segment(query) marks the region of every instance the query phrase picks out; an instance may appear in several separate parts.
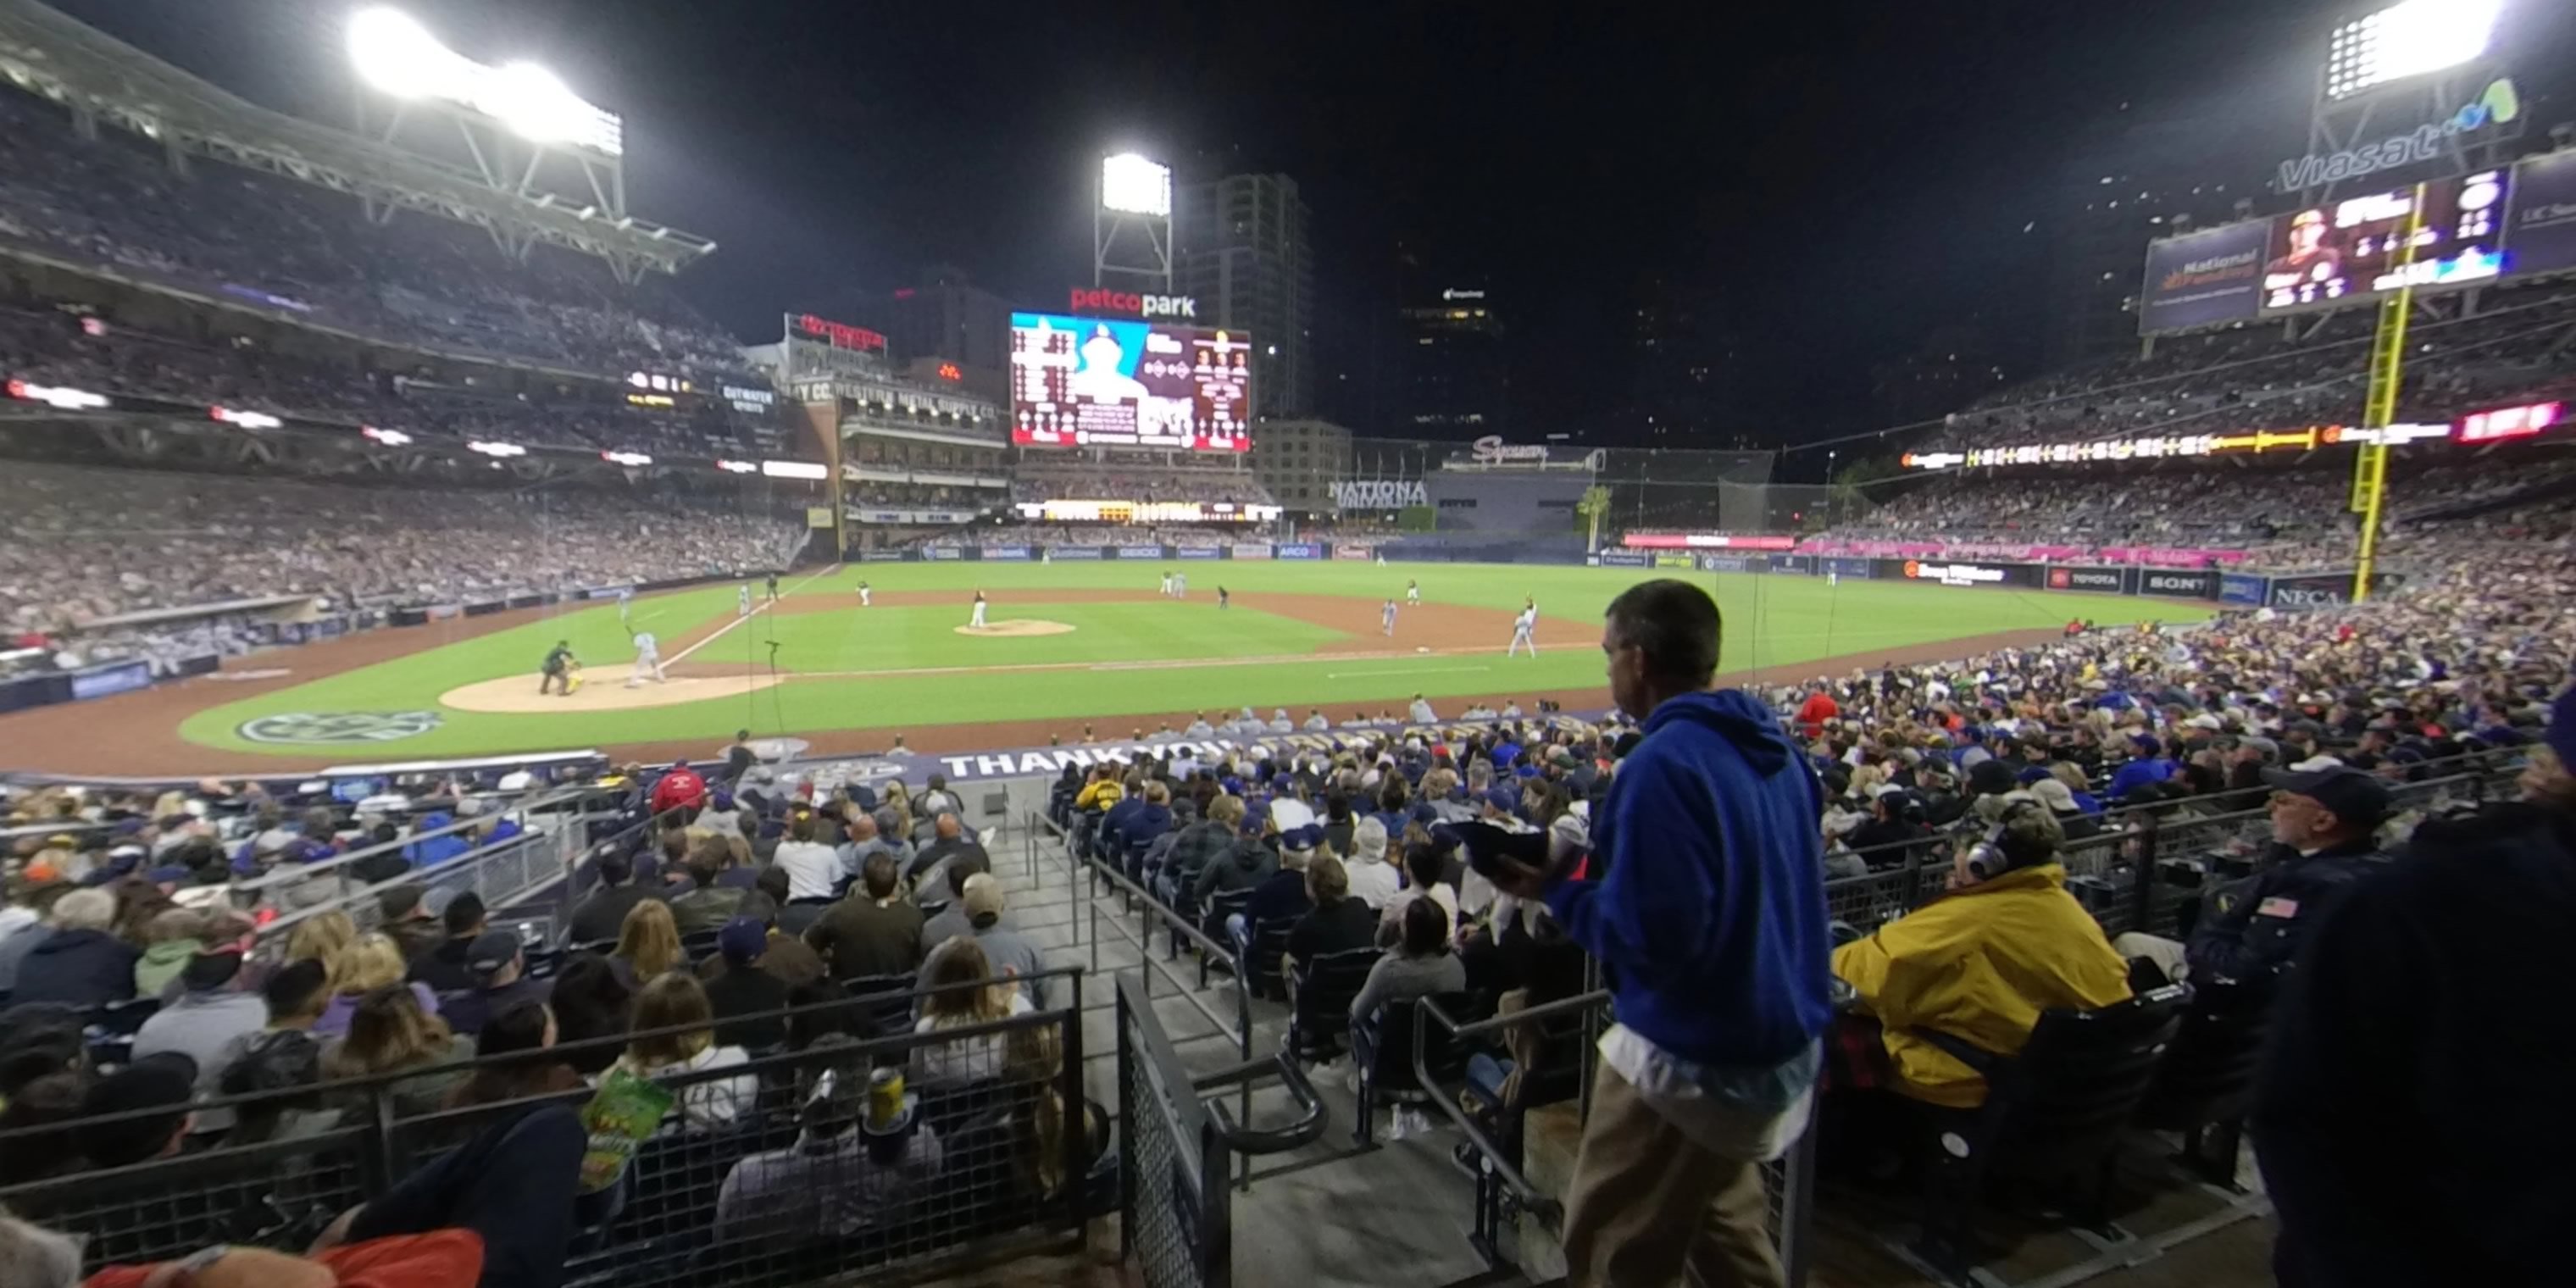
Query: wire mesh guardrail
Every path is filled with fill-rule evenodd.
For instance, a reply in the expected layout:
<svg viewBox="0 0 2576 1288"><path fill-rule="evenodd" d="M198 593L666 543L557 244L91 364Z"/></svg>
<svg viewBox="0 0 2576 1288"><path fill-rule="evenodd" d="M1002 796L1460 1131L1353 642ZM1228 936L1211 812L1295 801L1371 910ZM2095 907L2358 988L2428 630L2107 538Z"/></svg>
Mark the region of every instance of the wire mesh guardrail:
<svg viewBox="0 0 2576 1288"><path fill-rule="evenodd" d="M983 1022L874 1035L869 1011L883 999L857 998L774 1013L809 1042L801 1049L742 1053L650 1078L673 1094L672 1108L607 1189L579 1198L564 1283L622 1288L716 1284L781 1288L839 1280L864 1267L880 1282L927 1276L952 1265L1077 1248L1084 1223L1109 1211L1118 1168L1108 1115L1083 1097L1080 970L1057 971L1061 1007ZM591 1092L471 1104L475 1074L528 1065L527 1054L198 1103L249 1121L298 1123L291 1137L250 1144L212 1133L176 1157L0 1187L0 1203L21 1217L84 1238L86 1266L164 1261L222 1242L300 1251L338 1214L409 1185L434 1185L443 1166L471 1185L479 1147L538 1113L577 1111ZM173 1138L185 1107L168 1108L0 1133L0 1152L62 1148L100 1125L124 1120ZM879 1119L871 1104L886 1071L902 1075L903 1113ZM552 1049L540 1062L655 1035L641 1034ZM1006 978L951 989L1008 987Z"/></svg>

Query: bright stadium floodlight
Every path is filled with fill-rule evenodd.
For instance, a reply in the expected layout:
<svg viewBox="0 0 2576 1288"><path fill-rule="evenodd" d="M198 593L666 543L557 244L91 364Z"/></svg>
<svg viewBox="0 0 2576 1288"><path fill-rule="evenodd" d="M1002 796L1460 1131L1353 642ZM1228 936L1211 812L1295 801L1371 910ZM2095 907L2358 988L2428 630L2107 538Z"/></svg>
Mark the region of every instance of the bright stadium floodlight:
<svg viewBox="0 0 2576 1288"><path fill-rule="evenodd" d="M355 13L348 23L347 42L351 59L362 79L373 88L402 99L452 95L460 79L459 68L468 62L447 48L419 22L404 12L388 8L372 8Z"/></svg>
<svg viewBox="0 0 2576 1288"><path fill-rule="evenodd" d="M1104 157L1101 170L1100 203L1103 210L1168 218L1172 208L1171 170L1134 152Z"/></svg>
<svg viewBox="0 0 2576 1288"><path fill-rule="evenodd" d="M2330 44L2326 86L2328 98L2343 98L2392 82L2473 61L2487 52L2504 0L2406 0L2402 3L2346 24L2334 31Z"/></svg>
<svg viewBox="0 0 2576 1288"><path fill-rule="evenodd" d="M618 117L578 97L554 73L532 63L516 62L497 68L484 66L447 48L419 22L398 10L374 7L352 15L348 30L349 53L361 78L372 87L400 99L438 98L488 116L533 142L570 145L610 156L622 156L622 123Z"/></svg>

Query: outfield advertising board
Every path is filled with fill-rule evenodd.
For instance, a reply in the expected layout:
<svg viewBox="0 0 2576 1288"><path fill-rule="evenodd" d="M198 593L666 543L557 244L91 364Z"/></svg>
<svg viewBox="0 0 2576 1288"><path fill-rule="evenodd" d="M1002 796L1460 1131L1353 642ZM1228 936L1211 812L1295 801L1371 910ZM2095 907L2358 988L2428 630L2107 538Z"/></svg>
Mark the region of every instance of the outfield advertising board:
<svg viewBox="0 0 2576 1288"><path fill-rule="evenodd" d="M2141 570L2136 593L2147 596L2202 599L2217 599L2220 588L2218 572L2210 570L2151 569Z"/></svg>
<svg viewBox="0 0 2576 1288"><path fill-rule="evenodd" d="M932 561L956 561L964 558L964 549L956 546L930 546L923 549L923 557Z"/></svg>
<svg viewBox="0 0 2576 1288"><path fill-rule="evenodd" d="M1597 557L1598 565L1606 567L1643 568L1652 566L1652 557L1648 552L1640 550L1602 550Z"/></svg>
<svg viewBox="0 0 2576 1288"><path fill-rule="evenodd" d="M2576 149L2526 159L2516 167L2506 241L2508 256L2507 277L2518 277L2560 272L2576 267Z"/></svg>
<svg viewBox="0 0 2576 1288"><path fill-rule="evenodd" d="M1212 546L1181 546L1174 548L1175 557L1180 560L1189 561L1217 560L1222 558L1225 552L1223 548Z"/></svg>
<svg viewBox="0 0 2576 1288"><path fill-rule="evenodd" d="M983 561L994 562L1016 562L1027 561L1033 558L1032 550L1026 546L986 546L980 548L980 557Z"/></svg>
<svg viewBox="0 0 2576 1288"><path fill-rule="evenodd" d="M2268 579L2260 575L2230 572L2221 573L2219 601L2234 606L2260 607L2268 602Z"/></svg>
<svg viewBox="0 0 2576 1288"><path fill-rule="evenodd" d="M1115 558L1122 560L1154 560L1166 558L1164 548L1159 545L1123 545L1115 548Z"/></svg>
<svg viewBox="0 0 2576 1288"><path fill-rule="evenodd" d="M1686 553L1661 552L1653 555L1653 566L1658 568L1673 569L1692 569L1695 565L1694 557Z"/></svg>
<svg viewBox="0 0 2576 1288"><path fill-rule="evenodd" d="M1275 558L1282 560L1323 560L1327 555L1326 547L1316 543L1280 543L1273 547Z"/></svg>
<svg viewBox="0 0 2576 1288"><path fill-rule="evenodd" d="M1097 546L1083 546L1055 545L1046 548L1048 558L1053 560L1090 561L1100 561L1107 557L1104 548Z"/></svg>
<svg viewBox="0 0 2576 1288"><path fill-rule="evenodd" d="M2272 220L2262 219L2207 229L2149 244L2140 302L2140 330L2147 334L2213 325L2253 317L2257 311L2266 252L2271 240Z"/></svg>
<svg viewBox="0 0 2576 1288"><path fill-rule="evenodd" d="M1272 558L1272 546L1266 543L1239 543L1232 546L1230 550L1231 558L1238 561L1247 560L1267 560Z"/></svg>
<svg viewBox="0 0 2576 1288"><path fill-rule="evenodd" d="M1742 573L1752 572L1757 573L1767 571L1767 563L1759 561L1759 556L1735 555L1701 555L1699 559L1701 569L1711 572Z"/></svg>
<svg viewBox="0 0 2576 1288"><path fill-rule="evenodd" d="M2134 569L2054 566L2047 569L2043 584L2047 589L2117 594L2132 593Z"/></svg>
<svg viewBox="0 0 2576 1288"><path fill-rule="evenodd" d="M2351 573L2272 578L2264 603L2272 608L2288 611L2312 611L2344 607L2349 604L2353 580Z"/></svg>

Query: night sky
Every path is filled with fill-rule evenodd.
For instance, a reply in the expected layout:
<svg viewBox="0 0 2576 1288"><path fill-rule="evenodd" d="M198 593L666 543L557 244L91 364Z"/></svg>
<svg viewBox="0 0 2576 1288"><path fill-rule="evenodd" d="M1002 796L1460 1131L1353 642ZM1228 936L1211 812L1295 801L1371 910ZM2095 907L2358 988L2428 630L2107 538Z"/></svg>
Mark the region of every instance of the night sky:
<svg viewBox="0 0 2576 1288"><path fill-rule="evenodd" d="M1022 304L1053 305L1087 272L1090 185L1099 154L1132 147L1191 171L1280 170L1299 180L1314 216L1326 411L1359 420L1405 279L1396 268L1401 245L1436 279L1482 280L1510 323L1516 425L1585 431L1632 377L1622 323L1646 291L1678 301L1731 364L1714 418L1762 440L1792 442L1876 427L1862 374L1946 325L1973 321L2016 376L2038 360L2051 202L2088 136L2122 110L2210 113L2231 123L2211 147L2300 152L2311 76L2333 17L2357 6L2324 0L2163 0L2152 5L1986 0L1971 4L1828 3L1779 7L1563 6L1555 19L1523 19L1491 4L869 3L761 0L415 0L407 8L469 57L543 61L583 95L626 117L631 210L715 239L720 251L682 277L683 291L748 342L774 338L781 309L828 311L946 261ZM338 23L347 6L308 0L58 0L62 8L260 101L334 122L347 119ZM2514 61L2526 78L2572 62L2561 4L2511 0L2551 53ZM2562 100L2540 102L2536 131L2570 115Z"/></svg>

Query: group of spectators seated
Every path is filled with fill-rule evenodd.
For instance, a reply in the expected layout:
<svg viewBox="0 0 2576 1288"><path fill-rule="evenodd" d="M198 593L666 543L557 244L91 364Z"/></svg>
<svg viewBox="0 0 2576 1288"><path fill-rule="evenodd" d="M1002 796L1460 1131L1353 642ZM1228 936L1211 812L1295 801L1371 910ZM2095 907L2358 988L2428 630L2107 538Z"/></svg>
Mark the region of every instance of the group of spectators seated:
<svg viewBox="0 0 2576 1288"><path fill-rule="evenodd" d="M669 1234L674 1220L746 1259L891 1228L937 1244L972 1201L1008 1224L1085 1179L1067 1172L1066 1132L1105 1146L1105 1117L1064 1099L1060 1022L1002 1022L1071 1003L1035 948L1011 930L988 857L944 783L814 793L730 753L722 768L625 773L633 819L592 850L561 943L526 940L472 894L404 882L383 886L367 932L337 908L306 916L256 950L252 920L224 910L118 911L125 887L78 887L51 897L50 919L26 931L13 901L0 950L33 933L32 963L96 956L88 975L151 976L129 1043L100 1047L98 999L60 994L51 964L22 969L0 1012L0 1187L431 1116L444 1152L331 1224L316 1247L463 1227L480 1237L484 1284L555 1285L584 1245ZM643 1146L603 1194L584 1158L581 1102L625 1104L639 1085L665 1088L668 1107L631 1126ZM12 873L12 894L48 894L50 859ZM140 957L113 929L138 916L160 940ZM18 1190L20 1216L47 1216L40 1192ZM914 1033L906 1050L859 1050L857 1044ZM911 1202L936 1197L938 1219L911 1224ZM31 1233L0 1213L0 1241ZM238 1108L209 1098L258 1095Z"/></svg>
<svg viewBox="0 0 2576 1288"><path fill-rule="evenodd" d="M2228 464L2176 466L2155 470L2088 471L2078 467L2039 467L2005 476L1981 471L1921 482L1854 522L1843 523L1798 543L1800 553L1867 553L1871 542L1938 543L1954 558L2024 558L2031 546L2076 547L2092 552L2149 549L2244 552L2237 566L2268 572L2349 565L2356 553L2359 520L2346 511L2350 481L2347 469L2244 469ZM2550 493L2576 474L2576 463L2515 455L2489 460L2445 463L2391 478L2384 519L2402 547L2407 516L2483 501L2510 502L2517 493Z"/></svg>
<svg viewBox="0 0 2576 1288"><path fill-rule="evenodd" d="M12 463L0 475L0 617L12 631L61 632L119 614L281 595L311 595L333 609L465 602L515 594L776 569L787 565L806 535L801 523L703 498L652 490L618 494L558 488L526 493L426 489L389 480L382 486Z"/></svg>
<svg viewBox="0 0 2576 1288"><path fill-rule="evenodd" d="M0 309L0 375L103 395L127 395L427 434L506 441L523 446L556 446L727 457L778 455L785 440L775 419L741 417L719 399L699 398L689 407L649 411L624 404L625 386L603 383L584 391L565 385L542 385L537 395L482 390L458 379L435 380L394 371L362 370L354 357L332 362L271 350L248 339L200 342L162 336L90 310Z"/></svg>
<svg viewBox="0 0 2576 1288"><path fill-rule="evenodd" d="M1112 500L1136 502L1180 502L1274 505L1272 496L1249 470L1237 467L1206 467L1157 464L1141 459L1112 466L1074 466L1029 460L1026 453L1013 475L1012 500L1026 502L1057 500Z"/></svg>
<svg viewBox="0 0 2576 1288"><path fill-rule="evenodd" d="M2210 334L2160 338L2151 357L2118 359L2065 370L1997 392L1948 417L1920 450L2082 442L2152 435L2217 433L2359 423L2374 310L2351 309L2327 317L2317 329L2286 337L2280 324L2249 325ZM2488 293L2479 312L2468 317L2413 322L2398 422L2443 421L2491 406L2549 400L2566 389L2576 338L2576 291L2552 285Z"/></svg>
<svg viewBox="0 0 2576 1288"><path fill-rule="evenodd" d="M368 221L352 198L283 178L239 170L200 157L185 176L169 168L158 146L111 129L84 141L64 111L15 89L0 91L0 239L129 276L258 305L270 315L323 324L398 344L531 360L614 376L637 370L743 371L739 346L657 283L620 286L603 263L543 244L515 264L477 227L406 212L383 226Z"/></svg>

